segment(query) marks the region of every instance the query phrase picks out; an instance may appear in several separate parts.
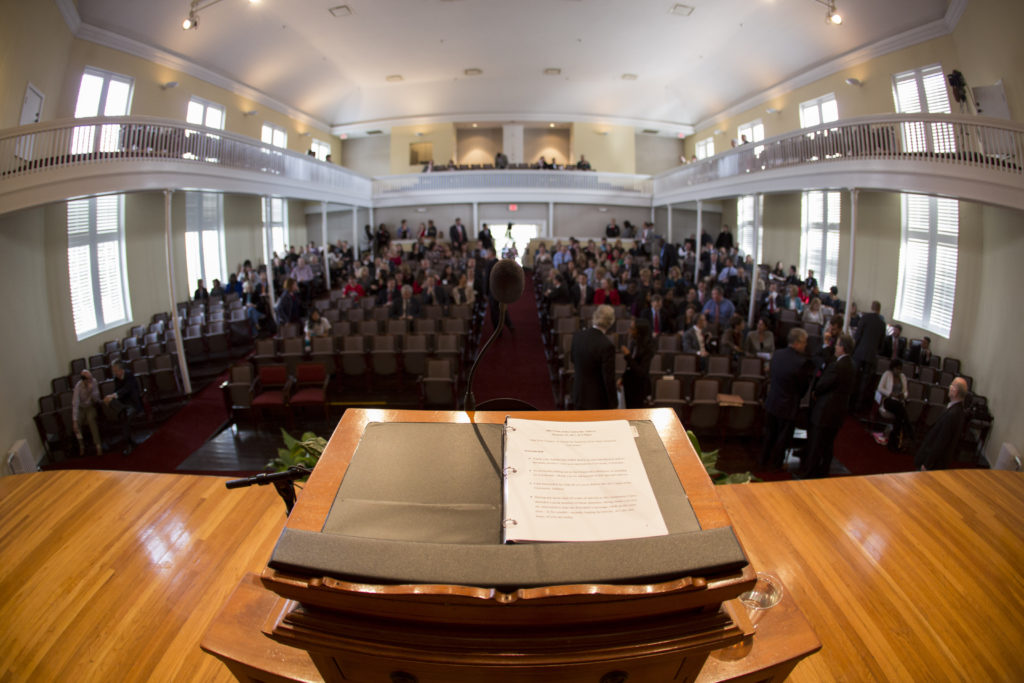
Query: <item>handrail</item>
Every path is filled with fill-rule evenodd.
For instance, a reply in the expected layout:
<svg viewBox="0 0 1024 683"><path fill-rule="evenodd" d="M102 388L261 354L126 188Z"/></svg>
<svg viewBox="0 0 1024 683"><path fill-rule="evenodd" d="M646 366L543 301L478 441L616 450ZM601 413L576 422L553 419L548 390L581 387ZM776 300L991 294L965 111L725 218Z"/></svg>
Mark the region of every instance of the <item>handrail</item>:
<svg viewBox="0 0 1024 683"><path fill-rule="evenodd" d="M790 167L844 160L926 161L973 168L994 170L1019 176L1024 175L1024 125L1001 119L939 114L895 114L846 119L788 133L725 151L712 157L661 173L653 178L653 194L658 197L701 184Z"/></svg>
<svg viewBox="0 0 1024 683"><path fill-rule="evenodd" d="M652 190L650 176L644 175L566 170L495 169L491 170L465 170L410 174L375 178L373 182L373 193L375 197L417 192L433 193L442 192L461 192L479 190L497 191L506 190L531 190L626 193L633 195L650 195Z"/></svg>
<svg viewBox="0 0 1024 683"><path fill-rule="evenodd" d="M369 201L370 179L337 165L319 161L312 157L269 145L245 136L180 121L140 116L66 119L28 125L0 131L0 180L69 167L125 160L151 160L213 165L223 168L267 174L298 182L328 186L335 190L365 195Z"/></svg>

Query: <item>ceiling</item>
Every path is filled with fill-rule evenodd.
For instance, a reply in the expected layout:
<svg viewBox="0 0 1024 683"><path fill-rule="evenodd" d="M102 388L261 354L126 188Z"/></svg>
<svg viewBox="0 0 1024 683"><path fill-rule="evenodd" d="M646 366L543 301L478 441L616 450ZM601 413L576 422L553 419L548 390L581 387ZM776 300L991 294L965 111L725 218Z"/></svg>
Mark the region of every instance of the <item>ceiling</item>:
<svg viewBox="0 0 1024 683"><path fill-rule="evenodd" d="M201 11L198 30L182 31L181 22L188 15L189 0L78 0L78 10L83 23L135 41L248 87L341 133L426 121L596 121L680 131L792 78L855 51L944 18L950 0L836 0L845 22L839 27L825 24L826 7L817 0L684 0L694 10L688 17L673 13L674 0L258 0L219 0ZM352 14L335 18L328 9L346 4ZM465 76L465 69L481 69L481 75ZM550 67L562 70L559 75L544 75Z"/></svg>

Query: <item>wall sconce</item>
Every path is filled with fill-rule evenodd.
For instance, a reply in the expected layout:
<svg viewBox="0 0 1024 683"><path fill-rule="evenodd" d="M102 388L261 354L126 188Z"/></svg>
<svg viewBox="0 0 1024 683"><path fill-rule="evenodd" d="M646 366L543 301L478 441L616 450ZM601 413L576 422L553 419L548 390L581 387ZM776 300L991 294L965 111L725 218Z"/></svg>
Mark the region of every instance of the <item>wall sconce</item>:
<svg viewBox="0 0 1024 683"><path fill-rule="evenodd" d="M853 77L845 79L845 83L850 86L859 87L863 85L863 81Z"/></svg>
<svg viewBox="0 0 1024 683"><path fill-rule="evenodd" d="M172 89L178 87L179 83L176 81L169 81L162 84L161 87L164 90Z"/></svg>
<svg viewBox="0 0 1024 683"><path fill-rule="evenodd" d="M259 111L254 109L252 110L244 111L243 114L244 116L248 117L256 115Z"/></svg>

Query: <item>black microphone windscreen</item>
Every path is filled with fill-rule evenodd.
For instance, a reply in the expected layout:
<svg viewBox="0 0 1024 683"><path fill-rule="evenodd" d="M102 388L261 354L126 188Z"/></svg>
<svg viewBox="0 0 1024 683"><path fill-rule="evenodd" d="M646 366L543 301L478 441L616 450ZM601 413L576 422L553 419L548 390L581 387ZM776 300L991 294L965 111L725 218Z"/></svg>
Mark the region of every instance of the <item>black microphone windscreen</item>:
<svg viewBox="0 0 1024 683"><path fill-rule="evenodd" d="M515 302L521 297L525 284L523 268L513 259L502 259L492 267L489 281L490 295L500 303L510 304Z"/></svg>

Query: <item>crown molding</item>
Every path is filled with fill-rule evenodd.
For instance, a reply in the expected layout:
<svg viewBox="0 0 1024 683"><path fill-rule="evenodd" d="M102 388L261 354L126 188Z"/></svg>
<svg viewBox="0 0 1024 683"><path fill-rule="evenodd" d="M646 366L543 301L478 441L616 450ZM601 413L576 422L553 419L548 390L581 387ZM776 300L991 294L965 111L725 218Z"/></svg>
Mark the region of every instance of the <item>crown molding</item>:
<svg viewBox="0 0 1024 683"><path fill-rule="evenodd" d="M80 16L73 0L55 0L55 4L72 34L77 35L82 23Z"/></svg>
<svg viewBox="0 0 1024 683"><path fill-rule="evenodd" d="M730 117L763 104L774 98L866 61L936 38L947 35L951 32L950 23L956 24L968 0L953 0L944 18L936 20L847 53L797 75L730 106L716 114L696 123L693 128L699 131L714 125L722 119ZM959 11L954 13L954 5L960 6Z"/></svg>
<svg viewBox="0 0 1024 683"><path fill-rule="evenodd" d="M165 51L125 36L79 21L79 26L75 33L77 38L133 55L154 63L171 68L199 79L257 103L290 117L322 132L329 133L331 129L327 124L264 93L224 75L197 64L171 52ZM71 4L71 0L57 0L59 6L63 3Z"/></svg>
<svg viewBox="0 0 1024 683"><path fill-rule="evenodd" d="M561 122L562 123L586 123L590 124L629 127L640 129L657 129L659 137L669 136L674 137L680 133L690 136L695 130L693 126L668 121L578 113L530 112L509 112L487 113L446 112L411 116L364 120L331 127L331 134L365 135L366 131L379 129L388 134L394 126L415 126L419 125L477 123L508 124Z"/></svg>
<svg viewBox="0 0 1024 683"><path fill-rule="evenodd" d="M968 0L951 0L943 20L947 27L948 32L953 32L967 7Z"/></svg>

